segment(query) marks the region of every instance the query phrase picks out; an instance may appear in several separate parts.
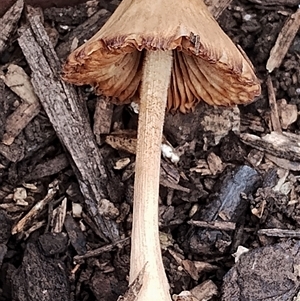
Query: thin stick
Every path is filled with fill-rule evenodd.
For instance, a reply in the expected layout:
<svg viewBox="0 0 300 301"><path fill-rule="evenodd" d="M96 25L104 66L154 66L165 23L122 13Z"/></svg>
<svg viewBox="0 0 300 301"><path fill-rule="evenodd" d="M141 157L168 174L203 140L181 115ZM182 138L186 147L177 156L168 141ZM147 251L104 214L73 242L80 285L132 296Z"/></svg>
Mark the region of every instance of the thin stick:
<svg viewBox="0 0 300 301"><path fill-rule="evenodd" d="M172 52L154 51L156 52L146 52L146 57L144 66L142 82L138 132L137 152L136 159L133 214L132 244L130 266L130 283L134 282L142 268L146 265L142 288L138 296L137 301L153 300L153 294L163 301L171 300L169 292L169 287L163 265L159 239L158 220L159 174L160 176L160 161L161 153L160 149L167 97L167 92L170 80L172 63Z"/></svg>
<svg viewBox="0 0 300 301"><path fill-rule="evenodd" d="M267 83L268 93L269 103L271 111L271 119L273 131L280 133L282 132L281 126L279 118L278 110L277 105L275 92L273 87L272 80L270 76L268 76L267 79Z"/></svg>

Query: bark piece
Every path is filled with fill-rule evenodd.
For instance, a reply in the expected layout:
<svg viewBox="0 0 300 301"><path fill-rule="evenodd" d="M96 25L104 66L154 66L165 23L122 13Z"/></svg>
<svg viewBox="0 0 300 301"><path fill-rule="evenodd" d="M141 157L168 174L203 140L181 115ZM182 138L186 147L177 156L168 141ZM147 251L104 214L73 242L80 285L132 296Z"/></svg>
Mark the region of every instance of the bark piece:
<svg viewBox="0 0 300 301"><path fill-rule="evenodd" d="M194 219L193 224L197 225L197 220L209 222L220 221L236 223L239 219L243 215L249 204L247 200L241 196L242 193L247 195L255 191L261 179L256 170L248 166L244 165L236 168L233 171L227 170L216 186L214 188L214 193L211 198L211 201L197 214L192 218ZM207 230L200 229L190 238L190 247L192 251L198 254L208 254L212 252L223 252L227 250L231 243L231 239L230 235L222 233L222 230L213 229ZM231 228L233 224L229 224ZM208 228L212 228L209 225Z"/></svg>
<svg viewBox="0 0 300 301"><path fill-rule="evenodd" d="M191 295L195 296L197 299L198 300L211 300L213 297L218 295L218 288L215 283L211 280L207 280L202 283L198 285L189 291L193 294Z"/></svg>
<svg viewBox="0 0 300 301"><path fill-rule="evenodd" d="M66 197L62 199L61 203L56 209L49 213L52 213L51 220L52 231L55 233L59 233L62 231L64 224L66 216L67 208L67 199ZM49 222L48 220L48 224L49 226ZM49 219L50 221L50 218Z"/></svg>
<svg viewBox="0 0 300 301"><path fill-rule="evenodd" d="M6 244L11 235L12 221L8 216L4 210L0 210L0 226L1 224L0 231L0 243Z"/></svg>
<svg viewBox="0 0 300 301"><path fill-rule="evenodd" d="M64 42L60 43L56 49L58 57L61 59L65 59L70 52L70 51L74 50L77 46L83 44L84 40L89 38L93 36L106 22L111 15L109 11L105 9L102 9L89 18L83 23L76 27L73 31L66 35Z"/></svg>
<svg viewBox="0 0 300 301"><path fill-rule="evenodd" d="M278 112L282 129L286 130L289 126L290 125L297 121L298 116L298 112L297 105L295 104L288 104L286 100L285 99L281 99L277 101L278 105Z"/></svg>
<svg viewBox="0 0 300 301"><path fill-rule="evenodd" d="M258 230L257 234L260 235L264 235L272 237L289 238L300 238L300 231L294 230L282 229L278 229L274 228L276 229L262 229Z"/></svg>
<svg viewBox="0 0 300 301"><path fill-rule="evenodd" d="M24 29L19 39L19 43L22 50L32 71L32 82L36 93L39 97L42 104L59 138L65 146L72 158L72 166L79 182L82 194L83 193L89 214L93 217L95 222L107 238L113 241L119 237L117 226L115 222L105 219L98 213L97 206L97 202L103 198L107 198L107 174L103 163L103 159L94 139L89 123L77 94L73 87L69 86L59 79L60 64L50 41L40 20L39 16L32 14L28 15L32 31L30 28Z"/></svg>
<svg viewBox="0 0 300 301"><path fill-rule="evenodd" d="M46 233L43 235L41 235L38 239L39 246L45 256L49 256L62 253L63 251L64 253L68 246L68 237L66 233Z"/></svg>
<svg viewBox="0 0 300 301"><path fill-rule="evenodd" d="M247 300L252 301L256 300L285 301L291 301L299 290L300 284L299 278L300 254L300 245L299 241L294 241L288 240L288 241L262 248L258 248L241 255L240 259L230 271L225 275L222 290L221 301L234 301Z"/></svg>
<svg viewBox="0 0 300 301"><path fill-rule="evenodd" d="M269 103L271 111L271 115L272 129L273 131L281 133L282 131L280 122L279 117L277 105L275 92L273 86L272 81L270 76L268 76L267 81L268 95L269 99Z"/></svg>
<svg viewBox="0 0 300 301"><path fill-rule="evenodd" d="M232 0L207 0L205 1L204 1L208 7L209 10L214 17L214 18L218 19L219 17L226 8L231 4Z"/></svg>
<svg viewBox="0 0 300 301"><path fill-rule="evenodd" d="M40 179L44 177L53 175L58 173L64 169L69 166L69 161L66 155L67 154L61 154L43 163L38 164L30 173L30 174L26 175L24 179L26 181L32 181L30 180Z"/></svg>
<svg viewBox="0 0 300 301"><path fill-rule="evenodd" d="M70 295L68 279L64 263L60 260L53 259L42 255L37 246L31 243L28 243L23 259L21 267L15 272L11 280L12 282L12 287L13 301L51 301L55 300L66 301L70 301Z"/></svg>
<svg viewBox="0 0 300 301"><path fill-rule="evenodd" d="M8 65L8 71L5 75L1 77L7 86L16 94L21 98L23 102L19 105L15 111L7 118L5 128L5 132L3 136L2 142L7 145L11 145L17 136L36 115L40 112L41 106L39 100L35 94L29 77L22 68L16 65Z"/></svg>
<svg viewBox="0 0 300 301"><path fill-rule="evenodd" d="M31 226L32 222L36 220L36 219L51 201L52 201L58 190L58 183L59 182L55 181L49 185L49 189L47 195L40 201L36 203L34 207L20 220L18 222L13 228L12 230L12 234L16 234L22 232L23 232L28 229L29 226Z"/></svg>
<svg viewBox="0 0 300 301"><path fill-rule="evenodd" d="M99 96L96 102L96 106L94 116L94 122L93 131L96 137L97 144L101 144L101 135L110 133L114 105L111 103L109 98L104 96Z"/></svg>
<svg viewBox="0 0 300 301"><path fill-rule="evenodd" d="M10 37L16 29L17 25L18 22L21 16L22 10L23 12L24 1L22 0L18 0L6 13L0 20L0 29L1 27L0 36L0 54L4 51L7 46L7 43Z"/></svg>
<svg viewBox="0 0 300 301"><path fill-rule="evenodd" d="M85 237L80 228L76 223L72 216L68 214L66 217L64 224L72 245L76 251L78 255L82 255L86 253L86 241Z"/></svg>
<svg viewBox="0 0 300 301"><path fill-rule="evenodd" d="M93 257L96 257L106 252L110 252L111 251L115 248L118 247L119 249L121 245L122 247L128 245L129 241L129 238L126 238L115 242L111 244L106 245L97 249L91 250L92 251L88 251L83 255L78 255L74 256L73 260L76 262L79 262L85 259Z"/></svg>
<svg viewBox="0 0 300 301"><path fill-rule="evenodd" d="M244 143L253 147L259 150L264 151L274 156L287 159L291 161L300 161L299 135L294 134L285 132L282 133L272 132L262 137L251 134L246 133L240 134L240 138Z"/></svg>
<svg viewBox="0 0 300 301"><path fill-rule="evenodd" d="M274 163L278 166L286 170L295 171L300 171L300 162L296 162L292 161L282 158L277 157L267 153L265 156L266 158Z"/></svg>
<svg viewBox="0 0 300 301"><path fill-rule="evenodd" d="M277 38L276 42L270 53L270 56L267 62L266 69L271 73L274 69L279 67L288 50L298 31L300 26L300 8L298 8L298 10L288 18Z"/></svg>
<svg viewBox="0 0 300 301"><path fill-rule="evenodd" d="M283 5L284 6L294 6L294 7L299 5L299 0L249 0L249 2L250 2L262 5L263 6Z"/></svg>

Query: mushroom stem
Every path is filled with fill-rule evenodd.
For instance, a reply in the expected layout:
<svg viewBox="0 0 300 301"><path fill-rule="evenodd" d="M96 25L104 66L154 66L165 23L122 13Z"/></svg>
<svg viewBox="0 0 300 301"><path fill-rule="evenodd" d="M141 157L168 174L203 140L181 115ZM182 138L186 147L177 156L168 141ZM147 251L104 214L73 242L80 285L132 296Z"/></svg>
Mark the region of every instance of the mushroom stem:
<svg viewBox="0 0 300 301"><path fill-rule="evenodd" d="M170 82L172 63L172 51L146 51L141 88L136 159L134 193L133 222L130 267L130 284L134 281L141 270L145 267L142 287L136 300L141 301L159 300L166 301L171 301L168 282L163 265L159 237L158 214L159 183L160 171L161 145L162 134L167 98L167 93Z"/></svg>

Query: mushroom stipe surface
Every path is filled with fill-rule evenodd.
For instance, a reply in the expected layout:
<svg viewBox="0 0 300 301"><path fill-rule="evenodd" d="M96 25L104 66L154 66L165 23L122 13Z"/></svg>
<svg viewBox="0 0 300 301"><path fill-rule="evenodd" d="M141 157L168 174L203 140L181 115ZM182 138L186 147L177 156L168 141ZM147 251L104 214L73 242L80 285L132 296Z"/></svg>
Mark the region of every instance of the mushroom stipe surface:
<svg viewBox="0 0 300 301"><path fill-rule="evenodd" d="M140 103L134 189L133 218L129 282L132 283L144 269L141 289L137 296L136 301L148 301L152 300L171 301L168 283L162 260L159 240L158 223L158 207L160 163L160 151L165 110L185 113L193 109L198 102L202 100L212 105L222 105L226 106L251 102L260 92L260 85L249 62L224 33L210 14L202 0L123 0L111 17L98 33L69 56L64 67L63 79L78 85L91 84L95 89L96 93L116 97L121 104L133 101Z"/></svg>

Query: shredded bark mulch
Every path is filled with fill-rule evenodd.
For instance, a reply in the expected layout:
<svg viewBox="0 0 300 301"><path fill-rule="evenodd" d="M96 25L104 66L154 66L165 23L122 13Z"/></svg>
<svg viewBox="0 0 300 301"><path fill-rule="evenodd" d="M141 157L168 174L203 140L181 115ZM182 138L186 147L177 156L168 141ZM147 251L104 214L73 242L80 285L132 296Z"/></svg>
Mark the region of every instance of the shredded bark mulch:
<svg viewBox="0 0 300 301"><path fill-rule="evenodd" d="M98 31L118 5L120 1L27 1L25 7L21 1L7 1L0 3L0 166L0 301L52 300L113 301L126 293L128 286L137 115L135 105L114 106L105 96L96 96L90 87L73 87L60 79L61 66L68 54ZM222 29L247 53L262 84L262 94L250 105L231 108L213 108L201 102L191 114L167 114L165 122L163 144L169 148L162 158L159 214L163 259L174 300L218 300L223 301L298 300L300 285L299 255L300 193L299 177L300 165L299 129L300 89L300 12L298 0L207 0ZM194 297L179 295L188 290ZM177 164L173 163L173 155L180 158Z"/></svg>

